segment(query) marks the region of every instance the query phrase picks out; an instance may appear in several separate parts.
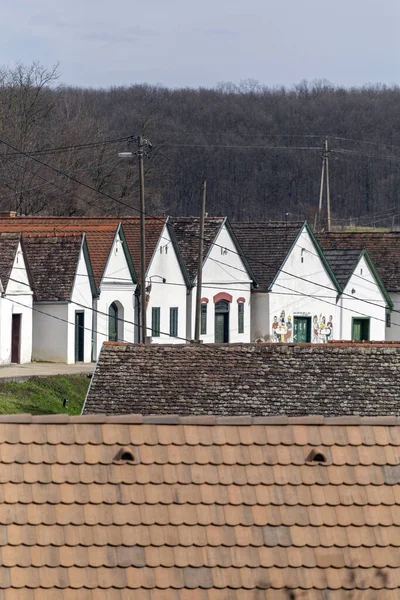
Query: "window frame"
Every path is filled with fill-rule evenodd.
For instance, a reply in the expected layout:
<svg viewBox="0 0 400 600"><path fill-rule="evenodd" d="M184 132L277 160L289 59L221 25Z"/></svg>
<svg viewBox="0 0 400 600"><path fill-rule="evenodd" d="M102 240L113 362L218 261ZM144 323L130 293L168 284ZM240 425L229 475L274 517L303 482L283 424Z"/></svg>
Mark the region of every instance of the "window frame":
<svg viewBox="0 0 400 600"><path fill-rule="evenodd" d="M244 302L242 302L244 301L238 302L238 334L244 334Z"/></svg>
<svg viewBox="0 0 400 600"><path fill-rule="evenodd" d="M160 323L161 311L160 307L152 307L152 337L160 337Z"/></svg>
<svg viewBox="0 0 400 600"><path fill-rule="evenodd" d="M207 327L208 303L202 301L201 305L201 309L200 328L200 334L203 335L207 335Z"/></svg>
<svg viewBox="0 0 400 600"><path fill-rule="evenodd" d="M178 323L179 307L170 307L170 325L169 336L172 337L178 337Z"/></svg>

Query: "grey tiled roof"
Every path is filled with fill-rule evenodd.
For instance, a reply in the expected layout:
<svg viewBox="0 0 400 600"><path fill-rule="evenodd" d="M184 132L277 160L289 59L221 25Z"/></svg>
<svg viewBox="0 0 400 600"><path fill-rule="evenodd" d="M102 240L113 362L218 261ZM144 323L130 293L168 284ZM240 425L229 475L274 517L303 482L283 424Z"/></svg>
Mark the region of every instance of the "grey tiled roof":
<svg viewBox="0 0 400 600"><path fill-rule="evenodd" d="M326 249L324 254L330 265L340 286L344 288L355 269L360 258L362 251L361 249Z"/></svg>
<svg viewBox="0 0 400 600"><path fill-rule="evenodd" d="M8 284L18 247L20 236L18 233L0 233L0 280L3 286L5 292Z"/></svg>
<svg viewBox="0 0 400 600"><path fill-rule="evenodd" d="M195 415L326 415L400 415L400 344L344 344L310 345L248 344L240 345L156 345L148 346L106 343L103 347L86 402L85 413L125 414L129 413Z"/></svg>

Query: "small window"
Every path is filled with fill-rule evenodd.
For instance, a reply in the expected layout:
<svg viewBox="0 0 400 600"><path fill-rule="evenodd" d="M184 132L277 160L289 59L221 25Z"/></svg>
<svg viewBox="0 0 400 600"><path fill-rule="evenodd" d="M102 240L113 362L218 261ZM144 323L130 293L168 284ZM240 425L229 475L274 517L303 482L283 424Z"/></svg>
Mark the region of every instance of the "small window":
<svg viewBox="0 0 400 600"><path fill-rule="evenodd" d="M202 303L201 306L201 335L206 335L207 333L207 303Z"/></svg>
<svg viewBox="0 0 400 600"><path fill-rule="evenodd" d="M171 307L170 310L170 336L173 337L177 337L178 335L178 307Z"/></svg>
<svg viewBox="0 0 400 600"><path fill-rule="evenodd" d="M301 263L305 262L304 261L304 256L305 250L303 247L301 250Z"/></svg>
<svg viewBox="0 0 400 600"><path fill-rule="evenodd" d="M391 314L392 313L388 312L386 314L386 327L389 328L391 327Z"/></svg>
<svg viewBox="0 0 400 600"><path fill-rule="evenodd" d="M168 245L164 245L166 246L160 246L160 254L167 254L168 250Z"/></svg>
<svg viewBox="0 0 400 600"><path fill-rule="evenodd" d="M243 335L244 331L244 304L245 303L241 302L238 305L238 333Z"/></svg>
<svg viewBox="0 0 400 600"><path fill-rule="evenodd" d="M225 248L221 247L221 255L226 255L228 254L228 250Z"/></svg>
<svg viewBox="0 0 400 600"><path fill-rule="evenodd" d="M360 268L360 275L363 275L363 268Z"/></svg>
<svg viewBox="0 0 400 600"><path fill-rule="evenodd" d="M370 337L370 318L352 318L352 340L357 341L369 341Z"/></svg>
<svg viewBox="0 0 400 600"><path fill-rule="evenodd" d="M160 307L153 307L152 310L152 336L155 337L160 337Z"/></svg>

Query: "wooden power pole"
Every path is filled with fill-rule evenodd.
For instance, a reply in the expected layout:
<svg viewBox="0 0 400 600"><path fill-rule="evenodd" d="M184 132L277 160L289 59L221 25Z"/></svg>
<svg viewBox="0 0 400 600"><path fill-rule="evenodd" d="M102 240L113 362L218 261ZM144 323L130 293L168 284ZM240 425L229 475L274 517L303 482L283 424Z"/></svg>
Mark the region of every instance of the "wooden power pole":
<svg viewBox="0 0 400 600"><path fill-rule="evenodd" d="M318 210L318 214L315 219L314 224L315 228L321 229L322 225L322 211L323 203L324 183L326 183L326 209L327 227L327 231L331 231L331 217L330 194L329 167L329 155L328 138L326 138L324 144L322 156L322 165L321 172L320 189Z"/></svg>
<svg viewBox="0 0 400 600"><path fill-rule="evenodd" d="M138 136L138 152L139 174L140 207L140 259L141 277L140 281L141 291L141 341L144 345L146 343L147 331L146 308L146 271L145 248L145 205L144 182L144 145L143 136Z"/></svg>
<svg viewBox="0 0 400 600"><path fill-rule="evenodd" d="M202 187L202 202L200 222L199 252L198 257L197 285L196 294L195 328L194 340L198 343L200 342L200 326L201 310L202 278L203 257L204 245L204 227L206 207L206 182L204 179Z"/></svg>
<svg viewBox="0 0 400 600"><path fill-rule="evenodd" d="M325 167L326 173L326 188L327 210L327 227L328 233L331 229L331 214L330 197L330 193L329 170L329 156L328 141L328 137L325 140L325 161L326 169Z"/></svg>

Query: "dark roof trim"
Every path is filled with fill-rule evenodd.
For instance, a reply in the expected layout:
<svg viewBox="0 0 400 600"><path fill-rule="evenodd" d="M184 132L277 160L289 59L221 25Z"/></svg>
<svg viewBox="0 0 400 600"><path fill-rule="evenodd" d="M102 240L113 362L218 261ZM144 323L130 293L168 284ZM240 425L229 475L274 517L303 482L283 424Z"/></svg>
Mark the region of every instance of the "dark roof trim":
<svg viewBox="0 0 400 600"><path fill-rule="evenodd" d="M87 269L93 298L98 296L98 291L96 287L95 280L89 253L87 241L85 232L83 234L82 239L81 250L82 250ZM75 284L75 278L74 280L74 286ZM76 279L76 272L75 277ZM71 294L72 297L72 291ZM78 264L77 267L78 269Z"/></svg>
<svg viewBox="0 0 400 600"><path fill-rule="evenodd" d="M116 232L119 233L121 239L124 252L128 265L129 270L134 284L138 284L138 279L131 254L128 246L123 228L123 224L120 223Z"/></svg>
<svg viewBox="0 0 400 600"><path fill-rule="evenodd" d="M185 282L188 288L192 288L193 284L190 280L189 275L187 271L186 265L181 253L176 235L172 224L168 215L166 222L166 226L174 248Z"/></svg>
<svg viewBox="0 0 400 600"><path fill-rule="evenodd" d="M386 289L383 284L381 279L369 254L367 249L364 249L361 254L360 257L364 256L369 267L373 275L380 290L386 301L387 305L390 310L393 310L394 306L392 301Z"/></svg>
<svg viewBox="0 0 400 600"><path fill-rule="evenodd" d="M289 256L295 247L304 229L308 232L315 249L328 275L335 287L339 294L341 294L342 290L321 248L318 242L307 221L305 221L303 225L300 229L290 249L281 265L267 291L271 291L274 284L280 273L284 268Z"/></svg>

